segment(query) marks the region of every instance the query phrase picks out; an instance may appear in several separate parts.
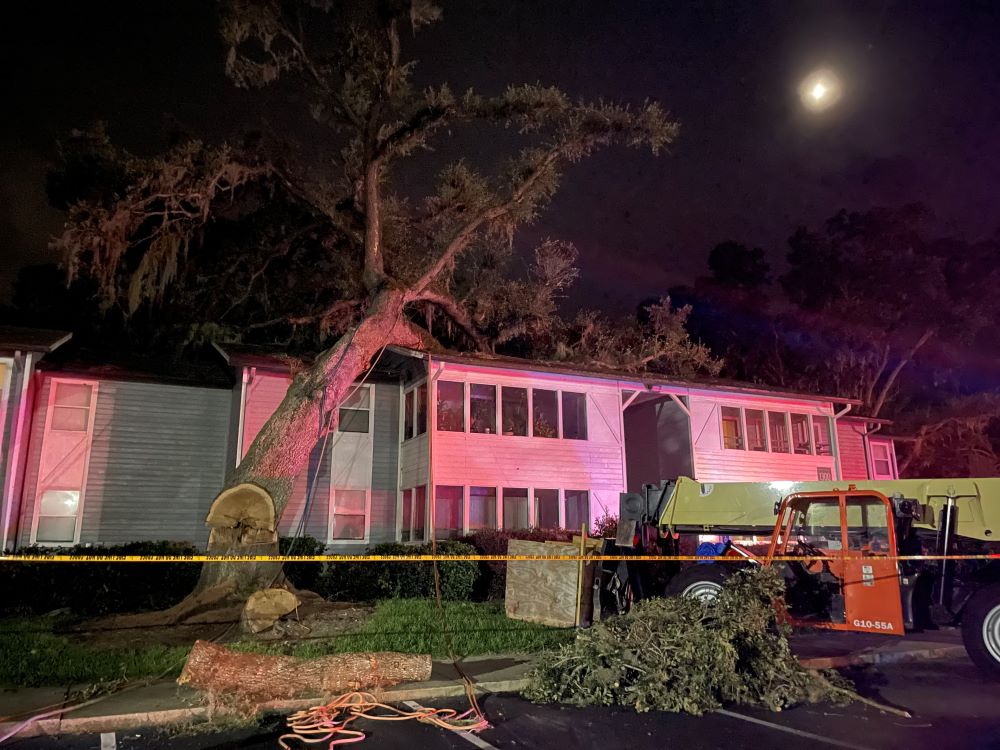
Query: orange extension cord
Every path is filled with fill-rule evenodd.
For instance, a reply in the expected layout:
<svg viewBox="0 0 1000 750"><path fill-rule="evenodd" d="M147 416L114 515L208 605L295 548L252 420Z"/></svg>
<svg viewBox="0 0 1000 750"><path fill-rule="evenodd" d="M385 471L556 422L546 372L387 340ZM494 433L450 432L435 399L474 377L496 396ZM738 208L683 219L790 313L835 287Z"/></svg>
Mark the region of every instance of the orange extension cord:
<svg viewBox="0 0 1000 750"><path fill-rule="evenodd" d="M479 731L488 727L488 723L474 707L460 714L452 708L422 708L412 711L407 711L382 703L372 693L350 692L327 704L301 711L287 718L287 723L291 731L279 738L279 745L286 750L293 750L286 740L310 744L328 742L327 748L363 741L366 737L365 732L349 727L356 719L366 719L378 721L394 721L415 720L452 731ZM383 709L383 713L370 713L377 709Z"/></svg>

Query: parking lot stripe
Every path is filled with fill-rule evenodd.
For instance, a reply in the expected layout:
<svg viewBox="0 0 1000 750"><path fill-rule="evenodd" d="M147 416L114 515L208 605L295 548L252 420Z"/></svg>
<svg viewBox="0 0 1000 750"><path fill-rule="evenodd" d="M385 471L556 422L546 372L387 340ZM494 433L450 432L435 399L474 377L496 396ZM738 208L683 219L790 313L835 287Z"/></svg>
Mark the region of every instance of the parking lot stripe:
<svg viewBox="0 0 1000 750"><path fill-rule="evenodd" d="M766 727L794 735L811 739L821 743L837 747L846 748L850 750L873 750L872 748L838 740L753 717L722 709L718 709L714 713Z"/></svg>
<svg viewBox="0 0 1000 750"><path fill-rule="evenodd" d="M117 746L115 733L111 732L112 733L100 733L100 750L116 750Z"/></svg>
<svg viewBox="0 0 1000 750"><path fill-rule="evenodd" d="M473 733L464 731L456 731L454 734L464 739L481 750L498 750L496 747L485 741ZM421 710L423 707L412 701L403 701L402 704L414 710Z"/></svg>

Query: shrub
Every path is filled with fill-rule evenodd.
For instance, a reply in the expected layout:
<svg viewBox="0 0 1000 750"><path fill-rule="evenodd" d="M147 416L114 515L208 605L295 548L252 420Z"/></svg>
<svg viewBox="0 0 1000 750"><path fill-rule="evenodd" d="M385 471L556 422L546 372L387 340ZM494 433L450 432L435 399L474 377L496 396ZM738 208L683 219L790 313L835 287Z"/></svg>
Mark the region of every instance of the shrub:
<svg viewBox="0 0 1000 750"><path fill-rule="evenodd" d="M10 563L0 566L0 588L5 594L0 600L0 610L5 614L39 614L68 607L77 615L96 616L115 613L165 609L177 603L193 589L199 577L201 565L197 563L144 563ZM191 544L166 541L156 541L110 546L76 546L71 548L27 547L18 551L23 554L113 556L122 555L192 555L198 552Z"/></svg>
<svg viewBox="0 0 1000 750"><path fill-rule="evenodd" d="M310 563L286 563L283 567L284 572L289 581L298 589L316 591L322 574L324 563L320 562ZM279 541L279 550L281 555L321 555L325 552L326 544L320 540L310 536L281 537Z"/></svg>
<svg viewBox="0 0 1000 750"><path fill-rule="evenodd" d="M593 537L604 538L615 538L617 534L618 522L618 516L609 512L605 511L595 522L592 533Z"/></svg>
<svg viewBox="0 0 1000 750"><path fill-rule="evenodd" d="M432 562L348 562L327 564L317 589L326 598L334 600L367 601L382 599L433 597L435 593ZM471 598L478 574L477 563L469 561L442 562L438 565L442 598L446 600L467 600ZM367 552L372 555L413 556L432 554L431 544L415 546L396 543L383 543L371 547ZM438 554L456 556L475 554L475 548L461 542L445 541L437 544Z"/></svg>
<svg viewBox="0 0 1000 750"><path fill-rule="evenodd" d="M513 539L542 542L547 541L559 541L568 542L572 540L573 532L561 529L543 529L534 528L523 530L502 530L486 529L480 530L463 540L471 545L479 555L506 555L508 551L508 542ZM506 582L506 563L501 561L479 563L479 577L473 593L476 599L504 599Z"/></svg>
<svg viewBox="0 0 1000 750"><path fill-rule="evenodd" d="M729 578L715 603L686 597L672 597L642 601L626 614L606 620L578 633L575 642L543 655L531 676L526 696L536 701L555 701L578 705L629 705L638 711L661 710L699 714L726 704L754 705L776 710L798 703L843 698L851 691L800 665L791 651L784 629L778 625L775 604L784 593L784 584L773 568L742 572Z"/></svg>

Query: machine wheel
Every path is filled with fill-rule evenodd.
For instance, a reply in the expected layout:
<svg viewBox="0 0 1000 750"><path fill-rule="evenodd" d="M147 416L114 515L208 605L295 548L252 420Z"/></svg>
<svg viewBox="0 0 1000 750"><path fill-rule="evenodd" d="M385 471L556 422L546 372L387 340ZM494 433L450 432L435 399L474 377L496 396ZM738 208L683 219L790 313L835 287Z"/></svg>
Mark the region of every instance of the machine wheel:
<svg viewBox="0 0 1000 750"><path fill-rule="evenodd" d="M714 601L719 595L722 589L722 585L732 572L731 568L724 565L712 563L690 565L669 581L665 592L667 596L687 596L699 599L703 601Z"/></svg>
<svg viewBox="0 0 1000 750"><path fill-rule="evenodd" d="M1000 680L1000 583L987 586L975 593L971 598L962 615L962 634L965 647L972 661L984 672L994 679Z"/></svg>

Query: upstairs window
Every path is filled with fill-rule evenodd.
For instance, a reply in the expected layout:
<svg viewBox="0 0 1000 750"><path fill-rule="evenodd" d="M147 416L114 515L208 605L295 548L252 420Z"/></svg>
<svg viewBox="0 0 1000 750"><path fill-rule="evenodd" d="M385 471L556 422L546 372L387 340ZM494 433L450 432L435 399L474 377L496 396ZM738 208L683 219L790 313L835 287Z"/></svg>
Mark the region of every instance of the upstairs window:
<svg viewBox="0 0 1000 750"><path fill-rule="evenodd" d="M338 430L342 432L357 433L369 433L370 401L370 389L366 385L354 389L342 403L339 412Z"/></svg>
<svg viewBox="0 0 1000 750"><path fill-rule="evenodd" d="M64 431L87 432L93 388L90 384L66 382L56 382L52 415L50 426L51 430Z"/></svg>
<svg viewBox="0 0 1000 750"><path fill-rule="evenodd" d="M771 449L772 452L789 453L790 451L789 435L786 414L782 412L768 412L769 433Z"/></svg>
<svg viewBox="0 0 1000 750"><path fill-rule="evenodd" d="M832 456L833 452L832 449L831 428L829 418L813 416L812 420L815 451L817 455L826 456Z"/></svg>
<svg viewBox="0 0 1000 750"><path fill-rule="evenodd" d="M792 413L790 417L791 431L794 453L804 455L808 455L812 453L809 418L808 415Z"/></svg>
<svg viewBox="0 0 1000 750"><path fill-rule="evenodd" d="M568 439L587 440L587 398L586 393L562 392L562 416L563 438Z"/></svg>
<svg viewBox="0 0 1000 750"><path fill-rule="evenodd" d="M464 384L460 382L439 381L437 385L437 427L438 431L465 432L465 391Z"/></svg>
<svg viewBox="0 0 1000 750"><path fill-rule="evenodd" d="M403 439L408 439L414 437L415 415L415 391L409 391L404 394L404 428Z"/></svg>
<svg viewBox="0 0 1000 750"><path fill-rule="evenodd" d="M415 425L416 435L426 434L428 421L428 388L426 382L417 387L416 391L416 423Z"/></svg>
<svg viewBox="0 0 1000 750"><path fill-rule="evenodd" d="M470 431L474 433L489 434L496 434L496 419L497 409L496 392L497 388L493 385L470 384Z"/></svg>
<svg viewBox="0 0 1000 750"><path fill-rule="evenodd" d="M501 390L501 408L502 414L501 418L503 434L507 436L528 436L528 398L527 389L503 386Z"/></svg>
<svg viewBox="0 0 1000 750"><path fill-rule="evenodd" d="M748 450L755 451L767 451L765 417L763 410L747 409L745 411L747 446Z"/></svg>
<svg viewBox="0 0 1000 750"><path fill-rule="evenodd" d="M722 429L723 444L726 449L741 449L744 447L743 442L743 437L741 413L739 408L731 407L721 407Z"/></svg>
<svg viewBox="0 0 1000 750"><path fill-rule="evenodd" d="M552 438L558 438L558 400L556 391L541 389L532 389L533 411L532 433L535 437Z"/></svg>

